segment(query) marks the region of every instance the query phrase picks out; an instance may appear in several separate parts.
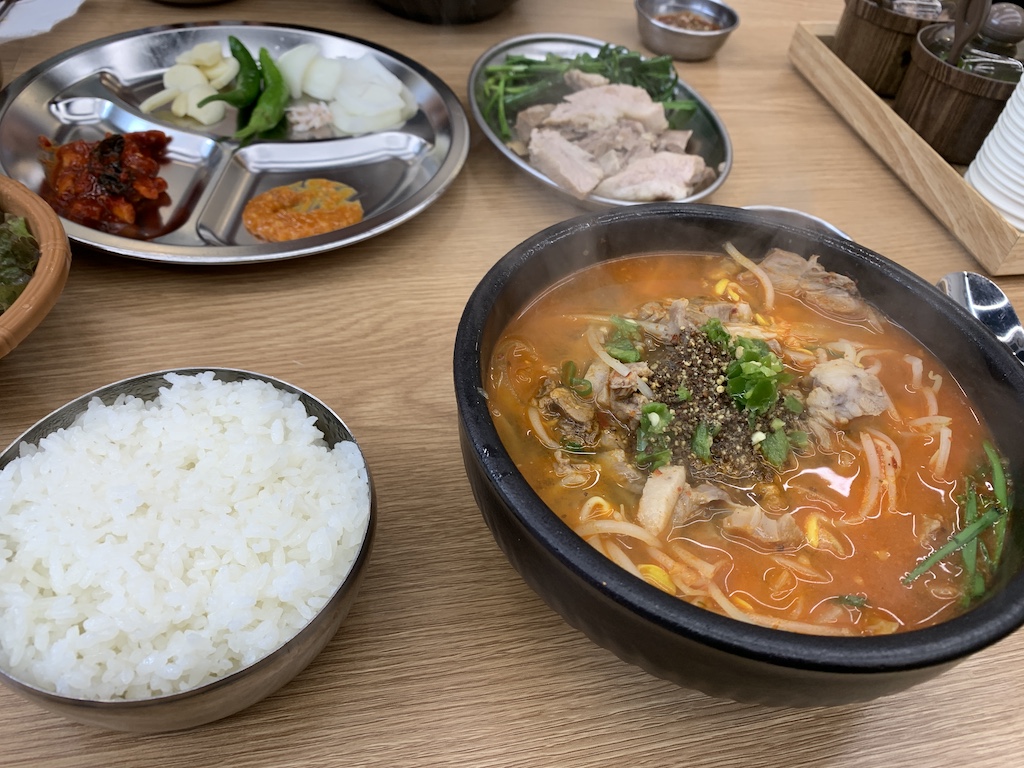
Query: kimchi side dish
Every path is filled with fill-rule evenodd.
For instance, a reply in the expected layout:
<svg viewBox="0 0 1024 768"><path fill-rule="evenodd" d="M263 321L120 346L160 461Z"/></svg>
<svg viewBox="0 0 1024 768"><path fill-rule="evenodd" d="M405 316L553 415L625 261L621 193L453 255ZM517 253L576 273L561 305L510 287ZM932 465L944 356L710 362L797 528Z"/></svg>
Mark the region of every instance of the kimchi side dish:
<svg viewBox="0 0 1024 768"><path fill-rule="evenodd" d="M811 634L876 635L920 628L948 619L982 598L995 573L1004 544L1011 490L991 436L953 377L921 344L862 299L853 280L792 253L774 249L756 263L727 243L724 254L656 254L604 261L574 274L540 296L504 330L490 362L485 388L492 418L510 456L548 507L598 551L640 579L695 605L765 627Z"/></svg>

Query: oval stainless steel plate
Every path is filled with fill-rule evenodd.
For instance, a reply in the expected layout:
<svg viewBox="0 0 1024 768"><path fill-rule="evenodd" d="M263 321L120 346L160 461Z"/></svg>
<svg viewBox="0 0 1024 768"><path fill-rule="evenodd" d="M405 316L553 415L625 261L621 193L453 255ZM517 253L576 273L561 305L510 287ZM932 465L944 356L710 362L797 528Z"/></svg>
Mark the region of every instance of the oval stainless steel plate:
<svg viewBox="0 0 1024 768"><path fill-rule="evenodd" d="M0 95L0 171L38 191L45 174L37 139L42 135L58 145L78 139L96 141L111 133L158 129L172 137L161 176L167 180L170 203L160 208L153 236L143 240L108 233L63 220L70 240L119 255L158 262L189 264L231 264L288 259L342 247L374 237L410 219L434 202L455 178L465 162L469 145L469 121L456 96L440 78L407 57L363 40L304 27L243 22L213 22L155 27L105 38L68 51L37 66L10 83ZM222 123L204 128L191 119L177 119L167 109L143 115L138 104L162 87L162 72L184 51L203 41L220 40L226 49L229 34L237 37L253 52L264 46L274 57L299 44L315 42L324 56L355 58L369 53L407 85L418 103L418 113L399 129L356 137L339 137L329 128L241 146L229 138L236 128L237 112L231 107ZM365 212L362 222L334 232L281 243L263 243L246 232L240 216L246 202L262 190L316 176L347 183L357 190Z"/></svg>
<svg viewBox="0 0 1024 768"><path fill-rule="evenodd" d="M507 157L529 175L570 198L584 208L598 210L617 206L634 205L640 203L592 195L580 199L531 165L526 159L517 154L506 145L495 128L484 117L481 104L487 67L501 63L509 56L520 55L541 59L549 53L569 59L583 53L596 54L607 42L580 36L556 34L531 34L511 38L493 47L480 56L470 72L468 87L470 105L474 118L488 139ZM717 169L718 175L713 183L690 196L673 202L694 202L710 195L723 183L732 167L732 146L727 132L719 116L701 96L680 79L676 89L677 99L693 99L697 104L697 109L686 128L694 130L688 150L703 156L708 166Z"/></svg>

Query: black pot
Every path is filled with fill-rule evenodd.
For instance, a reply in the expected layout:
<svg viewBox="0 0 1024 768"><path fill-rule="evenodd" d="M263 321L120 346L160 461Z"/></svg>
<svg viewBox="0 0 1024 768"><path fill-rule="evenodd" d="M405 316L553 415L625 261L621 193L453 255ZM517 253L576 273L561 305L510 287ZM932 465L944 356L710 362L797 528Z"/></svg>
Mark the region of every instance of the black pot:
<svg viewBox="0 0 1024 768"><path fill-rule="evenodd" d="M516 0L372 0L378 5L388 11L399 16L421 22L433 24L460 24L477 22L492 18L513 4Z"/></svg>
<svg viewBox="0 0 1024 768"><path fill-rule="evenodd" d="M792 706L829 705L873 699L927 680L1024 625L1024 515L1018 506L1012 513L1001 572L987 599L963 615L933 627L880 637L824 637L761 628L704 610L666 594L625 572L594 550L548 509L519 473L499 439L482 394L484 369L504 325L539 293L563 277L598 260L646 252L683 251L721 252L723 242L732 241L743 253L758 254L777 246L808 257L816 253L826 269L851 276L871 303L911 333L945 363L989 425L1002 453L1010 460L1010 480L1019 488L1024 460L1024 430L1019 429L1024 405L1024 368L998 339L945 295L904 268L855 243L823 233L777 225L745 210L703 205L650 204L576 218L544 230L513 249L493 266L472 294L461 320L454 347L454 380L464 461L475 499L495 539L524 580L571 625L624 660L677 684L739 701Z"/></svg>

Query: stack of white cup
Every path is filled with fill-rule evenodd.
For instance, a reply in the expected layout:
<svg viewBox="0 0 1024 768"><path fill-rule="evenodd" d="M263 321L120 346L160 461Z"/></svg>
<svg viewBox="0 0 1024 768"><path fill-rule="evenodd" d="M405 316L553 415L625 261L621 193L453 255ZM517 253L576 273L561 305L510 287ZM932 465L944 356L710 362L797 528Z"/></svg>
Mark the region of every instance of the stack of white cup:
<svg viewBox="0 0 1024 768"><path fill-rule="evenodd" d="M965 174L965 179L1002 214L1009 223L1024 233L1024 79L1022 79L1008 100L1000 116Z"/></svg>

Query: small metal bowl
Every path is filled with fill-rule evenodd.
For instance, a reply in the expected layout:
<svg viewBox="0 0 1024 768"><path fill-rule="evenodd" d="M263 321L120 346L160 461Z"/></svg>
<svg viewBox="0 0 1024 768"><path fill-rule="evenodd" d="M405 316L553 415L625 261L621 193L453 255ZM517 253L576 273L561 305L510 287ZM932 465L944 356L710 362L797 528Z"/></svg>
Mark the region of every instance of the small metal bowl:
<svg viewBox="0 0 1024 768"><path fill-rule="evenodd" d="M638 30L642 41L651 51L683 61L699 61L711 58L719 49L739 24L739 17L736 11L718 0L636 0ZM689 11L717 25L718 29L704 31L688 29L658 20L659 16Z"/></svg>
<svg viewBox="0 0 1024 768"><path fill-rule="evenodd" d="M140 733L168 732L199 726L231 715L265 698L293 679L313 660L336 633L354 602L370 557L376 522L376 504L372 481L367 471L370 494L369 516L361 544L351 568L328 601L306 625L281 646L254 663L196 688L172 694L132 700L90 700L59 695L18 679L0 668L0 681L29 700L48 710L78 722L107 729ZM351 433L339 416L324 403L310 394L279 379L243 370L203 367L156 371L115 382L75 399L54 411L23 433L0 456L0 470L18 456L21 442L37 445L43 437L72 424L94 397L109 405L122 393L150 401L168 382L165 375L172 373L193 376L206 371L213 371L216 379L231 382L252 379L267 382L282 391L296 394L329 446L344 441L356 442Z"/></svg>

